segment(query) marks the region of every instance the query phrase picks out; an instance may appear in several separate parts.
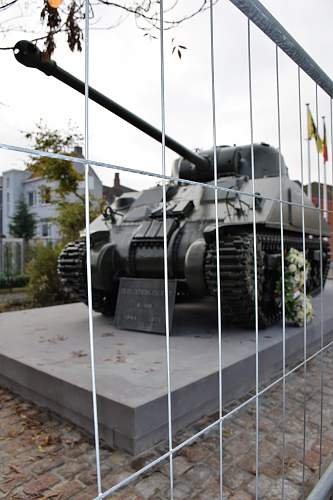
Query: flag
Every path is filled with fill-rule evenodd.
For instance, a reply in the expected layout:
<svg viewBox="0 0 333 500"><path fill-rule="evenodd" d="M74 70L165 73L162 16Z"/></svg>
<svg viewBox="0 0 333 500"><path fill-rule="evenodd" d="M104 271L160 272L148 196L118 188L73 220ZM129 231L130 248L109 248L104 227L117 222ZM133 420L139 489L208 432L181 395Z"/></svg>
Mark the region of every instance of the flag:
<svg viewBox="0 0 333 500"><path fill-rule="evenodd" d="M315 124L310 110L308 106L308 140L310 140L313 138L315 139L317 147L317 149L319 153L323 152L323 143L319 135Z"/></svg>
<svg viewBox="0 0 333 500"><path fill-rule="evenodd" d="M323 156L324 162L325 164L328 160L327 140L326 135L326 126L324 118L323 121Z"/></svg>

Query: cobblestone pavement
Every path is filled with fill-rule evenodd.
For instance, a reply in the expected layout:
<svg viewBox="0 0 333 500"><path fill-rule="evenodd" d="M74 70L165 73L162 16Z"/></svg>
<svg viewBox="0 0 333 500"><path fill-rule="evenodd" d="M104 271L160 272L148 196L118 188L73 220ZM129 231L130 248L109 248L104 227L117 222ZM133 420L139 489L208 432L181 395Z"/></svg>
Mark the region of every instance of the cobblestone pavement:
<svg viewBox="0 0 333 500"><path fill-rule="evenodd" d="M93 499L96 495L95 451L92 440L72 425L61 421L52 414L23 400L4 389L0 389L0 498L19 499ZM318 479L320 464L320 409L321 405L320 380L320 356L308 363L306 385L303 380L303 367L286 378L286 389L285 423L283 427L282 383L277 384L259 398L259 459L260 465L259 496L264 499L273 500L282 498L282 479L284 470L284 491L286 500L302 499ZM255 436L256 422L255 403L250 403L224 421L223 429L223 486L225 499L248 500L254 499L255 485ZM219 430L218 426L189 446L181 449L174 459L174 499L219 499ZM168 448L163 444L134 458L123 451L101 447L101 463L103 491L109 488L162 454ZM169 498L169 464L165 461L111 497L126 500L160 500ZM322 469L333 459L333 350L324 353L322 361L324 369L323 398ZM216 419L217 414L202 419L175 436L175 443L180 443ZM306 441L304 467L303 458L304 388L306 386ZM283 428L285 432L285 457L283 462ZM228 407L226 412L235 407L239 401ZM305 479L304 489L302 485L303 474Z"/></svg>

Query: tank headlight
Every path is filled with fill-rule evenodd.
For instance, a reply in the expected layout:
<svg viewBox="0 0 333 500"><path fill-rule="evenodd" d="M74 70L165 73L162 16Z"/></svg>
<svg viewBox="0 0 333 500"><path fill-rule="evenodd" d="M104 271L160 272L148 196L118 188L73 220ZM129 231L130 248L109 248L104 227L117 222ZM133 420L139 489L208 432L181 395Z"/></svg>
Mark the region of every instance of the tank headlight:
<svg viewBox="0 0 333 500"><path fill-rule="evenodd" d="M255 194L255 210L261 210L263 206L264 202L264 198L261 195L261 193L257 192Z"/></svg>

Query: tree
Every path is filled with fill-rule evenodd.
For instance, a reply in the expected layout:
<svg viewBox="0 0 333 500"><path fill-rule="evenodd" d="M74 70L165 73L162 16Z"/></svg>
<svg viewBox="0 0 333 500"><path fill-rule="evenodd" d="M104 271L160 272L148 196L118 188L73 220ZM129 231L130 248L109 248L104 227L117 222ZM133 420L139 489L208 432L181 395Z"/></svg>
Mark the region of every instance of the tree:
<svg viewBox="0 0 333 500"><path fill-rule="evenodd" d="M48 157L32 157L27 164L27 169L31 172L33 176L43 177L48 181L57 183L55 191L61 200L70 194L74 194L79 200L84 201L84 197L78 192L79 184L84 178L77 170L72 162L67 160L61 160ZM28 132L23 135L31 142L34 149L46 151L53 153L60 153L75 157L73 151L75 146L79 146L82 140L82 136L70 123L68 131L50 130L42 120L36 124L36 130L32 132Z"/></svg>
<svg viewBox="0 0 333 500"><path fill-rule="evenodd" d="M12 222L9 226L9 230L11 235L17 238L22 238L25 240L30 240L35 235L36 222L35 218L33 214L29 212L27 205L22 197L17 206L16 213L12 218Z"/></svg>
<svg viewBox="0 0 333 500"><path fill-rule="evenodd" d="M60 246L53 247L49 244L45 246L39 243L34 250L33 258L29 264L27 269L29 277L29 291L33 304L37 306L47 306L66 302L68 298L65 293L58 274L57 269L58 258L61 250Z"/></svg>
<svg viewBox="0 0 333 500"><path fill-rule="evenodd" d="M10 11L12 15L2 21L0 32L8 37L9 33L25 32L31 34L30 40L37 42L43 41L46 54L50 56L56 48L56 37L62 33L66 35L68 47L73 51L81 51L84 35L83 28L85 17L85 0L34 0L30 3L23 0L0 0L0 11ZM144 32L144 36L155 39L160 27L160 0L97 0L89 2L89 16L91 21L92 29L110 29L118 26L130 16L134 19L136 26ZM210 5L210 0L200 0L188 2L179 2L179 0L164 0L164 30L170 30L208 9ZM34 26L34 22L31 22L32 9L39 14L39 21L34 29L17 23L17 19L28 18L30 26ZM110 24L103 24L108 10L114 15L114 21ZM0 48L6 50L13 48L11 45ZM13 17L16 8L18 15ZM37 33L37 37L32 35Z"/></svg>
<svg viewBox="0 0 333 500"><path fill-rule="evenodd" d="M77 239L81 230L85 227L85 196L79 192L80 183L84 180L84 176L77 171L73 162L46 157L30 158L27 167L33 175L45 178L47 181L56 183L54 189L57 196L52 198L52 193L48 189L47 194L48 201L57 205L57 215L55 221L59 228L63 242L64 243ZM45 123L41 121L36 126L36 131L25 133L25 137L32 142L33 148L56 153L63 153L73 157L73 150L75 146L79 146L82 137L71 124L68 131L50 130ZM101 203L92 196L90 198L90 221L98 216L101 211ZM73 202L68 200L69 195L74 195L78 201ZM43 187L44 196L46 192L45 187Z"/></svg>
<svg viewBox="0 0 333 500"><path fill-rule="evenodd" d="M85 227L85 208L83 203L79 202L70 203L63 200L58 206L58 215L56 221L59 227L60 232L64 243L70 242L75 240L79 238L80 231ZM100 212L97 207L96 204L92 203L90 205L90 222L97 217Z"/></svg>

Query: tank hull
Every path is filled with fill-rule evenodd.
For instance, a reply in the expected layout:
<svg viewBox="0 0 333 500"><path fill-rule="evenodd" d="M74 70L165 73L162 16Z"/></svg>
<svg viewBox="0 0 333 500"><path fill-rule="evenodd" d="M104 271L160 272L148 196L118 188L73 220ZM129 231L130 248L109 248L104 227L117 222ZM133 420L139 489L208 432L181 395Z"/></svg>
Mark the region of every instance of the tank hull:
<svg viewBox="0 0 333 500"><path fill-rule="evenodd" d="M303 249L303 224L302 193L300 185L285 174L282 179L282 226L285 240L281 246L280 193L280 177L274 176L254 179L256 196L254 206L252 199L253 181L247 176L223 176L218 179L217 200L222 298L225 321L252 327L254 320L254 294L246 288L249 276L253 276L253 221L255 212L257 236L258 261L261 267L259 281L260 298L265 296L266 305L261 313L260 326L268 326L278 318L278 312L275 305L273 275L276 283L278 270L281 263L281 250L285 252L290 248ZM164 278L164 250L163 193L160 185L134 195L128 194L120 198L111 209L111 216L107 218L101 216L91 224L91 244L92 284L95 297L95 310L109 314L114 314L120 277L149 278ZM194 300L199 297L216 296L217 289L215 188L212 180L205 185L199 184L171 183L166 186L166 220L168 277L177 281L177 296ZM306 256L311 266L307 292L314 294L320 291L321 277L324 285L330 263L328 238L330 234L330 228L304 193L304 229L306 245ZM86 286L84 278L85 244L77 241L75 250L70 246L62 252L59 262L59 271L65 285L86 302ZM252 310L243 315L238 312L245 297Z"/></svg>

